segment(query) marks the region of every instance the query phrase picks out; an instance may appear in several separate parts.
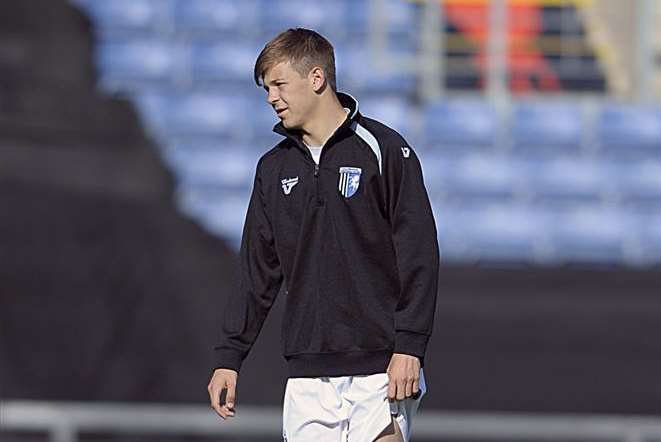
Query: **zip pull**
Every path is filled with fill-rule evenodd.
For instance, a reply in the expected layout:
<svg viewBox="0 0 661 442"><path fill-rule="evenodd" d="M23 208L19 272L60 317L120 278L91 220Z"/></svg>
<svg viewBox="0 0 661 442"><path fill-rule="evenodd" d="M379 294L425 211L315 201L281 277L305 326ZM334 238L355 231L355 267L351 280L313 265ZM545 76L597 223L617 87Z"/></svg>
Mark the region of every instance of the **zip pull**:
<svg viewBox="0 0 661 442"><path fill-rule="evenodd" d="M318 177L319 167L319 165L315 163L314 172L314 176L317 177Z"/></svg>

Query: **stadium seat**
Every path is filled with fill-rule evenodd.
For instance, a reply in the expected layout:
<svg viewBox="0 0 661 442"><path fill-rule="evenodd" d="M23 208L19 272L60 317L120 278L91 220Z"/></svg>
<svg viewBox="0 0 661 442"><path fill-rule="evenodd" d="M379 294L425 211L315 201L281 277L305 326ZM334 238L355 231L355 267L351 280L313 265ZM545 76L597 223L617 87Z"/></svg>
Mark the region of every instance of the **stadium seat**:
<svg viewBox="0 0 661 442"><path fill-rule="evenodd" d="M438 225L439 245L445 258L454 261L478 261L543 262L552 259L547 246L550 218L549 214L522 204L514 203L510 204L483 204L475 205L435 204L435 218Z"/></svg>
<svg viewBox="0 0 661 442"><path fill-rule="evenodd" d="M418 19L419 5L415 2L399 0L385 0L382 13L385 20L385 25L388 35L389 43L394 44L401 44L402 40L406 40L410 43L414 43L417 39L419 34L412 31L420 28ZM367 34L369 28L370 16L374 11L371 11L370 0L352 0L346 14L345 19L348 24L348 31L350 35L358 36Z"/></svg>
<svg viewBox="0 0 661 442"><path fill-rule="evenodd" d="M402 96L412 96L416 89L416 77L414 73L398 73L387 71L384 67L378 66L368 45L364 44L358 45L353 44L349 45L336 45L335 50L338 90L346 91L356 96L381 93L392 94L398 94ZM401 48L392 48L391 55L399 57L412 57L415 53L413 49Z"/></svg>
<svg viewBox="0 0 661 442"><path fill-rule="evenodd" d="M638 155L651 153L661 155L661 107L622 105L611 105L605 107L598 117L597 130L597 140L599 147L608 154L625 155Z"/></svg>
<svg viewBox="0 0 661 442"><path fill-rule="evenodd" d="M566 157L557 157L549 159L534 161L529 161L530 167L528 175L529 188L532 195L539 201L557 200L562 201L593 201L615 199L617 195L616 183L614 181L614 170L612 165L606 162L592 159L585 159Z"/></svg>
<svg viewBox="0 0 661 442"><path fill-rule="evenodd" d="M141 94L137 99L138 108L150 128L162 137L194 135L201 136L224 136L236 140L241 140L250 130L251 101L243 95L218 94L198 92L189 94Z"/></svg>
<svg viewBox="0 0 661 442"><path fill-rule="evenodd" d="M654 157L644 158L637 161L633 161L619 162L617 169L617 173L613 175L613 179L617 188L620 198L624 204L654 204L661 207L661 155Z"/></svg>
<svg viewBox="0 0 661 442"><path fill-rule="evenodd" d="M584 126L581 109L576 103L565 102L561 103L553 102L530 102L526 103L519 103L514 110L512 121L512 135L514 149L533 154L549 151L553 152L562 151L578 151L582 143Z"/></svg>
<svg viewBox="0 0 661 442"><path fill-rule="evenodd" d="M135 91L172 85L177 77L185 74L186 67L183 46L165 41L154 39L135 39L123 42L102 43L97 46L96 54L98 67L100 71L100 86L106 91Z"/></svg>
<svg viewBox="0 0 661 442"><path fill-rule="evenodd" d="M378 96L370 95L363 98L359 98L359 107L361 114L379 121L398 131L413 147L418 148L417 142L418 138L417 129L414 123L417 116L417 110L406 97L394 95L384 96Z"/></svg>
<svg viewBox="0 0 661 442"><path fill-rule="evenodd" d="M210 232L226 239L238 250L250 196L250 189L239 191L222 191L214 187L190 186L183 185L178 187L175 193L175 198L177 205L181 211L196 220Z"/></svg>
<svg viewBox="0 0 661 442"><path fill-rule="evenodd" d="M526 163L500 155L474 153L457 156L449 155L441 151L425 151L422 158L423 176L430 193L437 197L452 201L468 199L474 199L486 202L496 199L513 199L522 195L526 192L525 171Z"/></svg>
<svg viewBox="0 0 661 442"><path fill-rule="evenodd" d="M636 212L638 222L634 231L637 238L630 258L631 264L638 265L661 267L661 209L657 206L648 210L640 211Z"/></svg>
<svg viewBox="0 0 661 442"><path fill-rule="evenodd" d="M118 32L151 32L168 28L172 22L173 5L172 0L114 0L110 1L88 0L74 0L76 4L91 17L97 28L97 32L103 35Z"/></svg>
<svg viewBox="0 0 661 442"><path fill-rule="evenodd" d="M467 99L437 102L429 105L424 109L423 123L424 127L424 141L428 148L456 148L462 150L467 150L473 148L490 148L496 145L498 134L499 120L496 110L485 101Z"/></svg>
<svg viewBox="0 0 661 442"><path fill-rule="evenodd" d="M253 181L255 169L260 153L253 149L248 149L243 146L238 146L219 139L215 149L179 149L168 152L168 161L177 173L179 180L189 185L196 185L215 186L219 188L228 190L232 189L237 190L250 188Z"/></svg>
<svg viewBox="0 0 661 442"><path fill-rule="evenodd" d="M208 42L198 42L192 44L191 51L192 72L194 81L216 81L221 86L227 81L226 87L234 87L236 82L245 87L256 87L253 78L253 70L256 59L263 47L255 43L239 43L228 40L215 41Z"/></svg>
<svg viewBox="0 0 661 442"><path fill-rule="evenodd" d="M260 22L259 15L262 8L259 0L178 0L175 7L175 14L176 26L179 32L223 34L229 36L241 36L256 35L256 29Z"/></svg>
<svg viewBox="0 0 661 442"><path fill-rule="evenodd" d="M135 105L140 116L141 120L147 131L156 141L164 144L167 140L165 137L168 123L167 119L168 111L168 107L170 104L169 95L155 91L140 91L132 94L132 100Z"/></svg>
<svg viewBox="0 0 661 442"><path fill-rule="evenodd" d="M344 35L347 24L345 20L349 3L345 1L318 2L313 4L305 0L261 0L263 11L260 25L266 36L273 36L277 33L292 27L302 27L316 30L333 42Z"/></svg>
<svg viewBox="0 0 661 442"><path fill-rule="evenodd" d="M616 206L592 205L581 204L573 206L560 205L556 208L553 222L550 226L554 252L563 262L616 264L624 261L626 244L631 242L635 239L636 225L635 219Z"/></svg>

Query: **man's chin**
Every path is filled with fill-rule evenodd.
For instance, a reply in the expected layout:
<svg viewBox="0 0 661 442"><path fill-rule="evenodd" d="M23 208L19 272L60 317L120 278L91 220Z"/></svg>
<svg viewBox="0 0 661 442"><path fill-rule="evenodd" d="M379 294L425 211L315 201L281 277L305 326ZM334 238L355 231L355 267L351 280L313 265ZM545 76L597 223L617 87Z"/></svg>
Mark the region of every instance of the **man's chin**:
<svg viewBox="0 0 661 442"><path fill-rule="evenodd" d="M283 126L287 129L290 130L295 130L300 128L300 125L293 124L292 122L287 120L288 119L282 119L281 121Z"/></svg>

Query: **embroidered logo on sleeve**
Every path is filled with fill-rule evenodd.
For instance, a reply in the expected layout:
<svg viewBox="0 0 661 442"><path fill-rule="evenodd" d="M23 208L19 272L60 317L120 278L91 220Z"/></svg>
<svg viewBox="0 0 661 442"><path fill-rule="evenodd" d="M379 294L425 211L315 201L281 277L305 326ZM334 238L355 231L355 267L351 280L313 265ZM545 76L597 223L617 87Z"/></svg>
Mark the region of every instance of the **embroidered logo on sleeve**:
<svg viewBox="0 0 661 442"><path fill-rule="evenodd" d="M281 180L282 188L285 195L289 195L290 194L293 187L297 184L299 179L297 175L296 177L290 178L286 178Z"/></svg>
<svg viewBox="0 0 661 442"><path fill-rule="evenodd" d="M403 147L401 147L402 153L404 158L409 158L410 154L410 148L405 146Z"/></svg>
<svg viewBox="0 0 661 442"><path fill-rule="evenodd" d="M344 197L348 198L354 195L358 189L360 184L360 176L362 172L362 168L352 167L339 167L339 174L338 189Z"/></svg>

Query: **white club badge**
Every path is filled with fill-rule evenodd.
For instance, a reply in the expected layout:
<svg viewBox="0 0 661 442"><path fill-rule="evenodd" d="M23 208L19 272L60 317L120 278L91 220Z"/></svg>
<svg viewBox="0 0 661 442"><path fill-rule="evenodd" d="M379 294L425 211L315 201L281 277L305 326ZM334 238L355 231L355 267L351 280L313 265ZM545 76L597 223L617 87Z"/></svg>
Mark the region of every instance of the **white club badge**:
<svg viewBox="0 0 661 442"><path fill-rule="evenodd" d="M362 172L362 168L352 167L339 167L339 174L338 189L343 196L348 198L354 195L358 189L360 184L360 177Z"/></svg>

